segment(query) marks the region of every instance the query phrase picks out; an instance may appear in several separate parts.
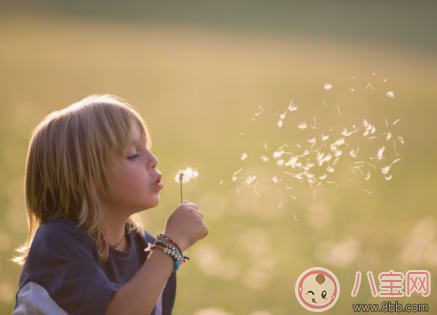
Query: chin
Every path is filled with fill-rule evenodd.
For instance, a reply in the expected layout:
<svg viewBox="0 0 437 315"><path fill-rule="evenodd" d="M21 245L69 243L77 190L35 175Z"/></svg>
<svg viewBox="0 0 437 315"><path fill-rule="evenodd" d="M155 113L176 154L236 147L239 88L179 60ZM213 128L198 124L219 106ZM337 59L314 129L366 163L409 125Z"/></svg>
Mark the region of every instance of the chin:
<svg viewBox="0 0 437 315"><path fill-rule="evenodd" d="M153 208L159 205L160 199L159 195L155 195L157 196L152 199L154 200L150 200L149 204L148 202L148 207L146 208Z"/></svg>

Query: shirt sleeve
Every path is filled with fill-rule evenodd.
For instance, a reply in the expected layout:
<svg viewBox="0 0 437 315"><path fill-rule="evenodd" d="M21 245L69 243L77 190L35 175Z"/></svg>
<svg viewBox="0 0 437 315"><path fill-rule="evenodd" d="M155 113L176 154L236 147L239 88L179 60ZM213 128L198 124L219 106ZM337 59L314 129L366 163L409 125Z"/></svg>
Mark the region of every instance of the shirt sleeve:
<svg viewBox="0 0 437 315"><path fill-rule="evenodd" d="M39 228L33 241L26 263L29 273L29 283L35 284L39 291L45 290L49 299L67 313L72 315L87 314L103 315L114 292L119 289L120 285L109 281L102 269L100 264L96 245L86 233L71 222L58 222L46 223ZM31 293L27 292L28 298L24 300L31 304L34 299ZM20 292L27 286L23 285L18 295L17 300L19 302Z"/></svg>

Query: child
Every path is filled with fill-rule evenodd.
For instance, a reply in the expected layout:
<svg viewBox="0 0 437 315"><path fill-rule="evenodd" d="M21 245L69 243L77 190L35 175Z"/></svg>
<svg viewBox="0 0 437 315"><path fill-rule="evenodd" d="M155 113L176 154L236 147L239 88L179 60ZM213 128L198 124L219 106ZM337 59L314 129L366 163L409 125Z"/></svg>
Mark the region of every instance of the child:
<svg viewBox="0 0 437 315"><path fill-rule="evenodd" d="M23 256L14 260L24 265L20 280L17 301L13 314L152 314L156 315L171 314L175 297L176 284L175 271L189 257L183 256L182 252L207 235L208 231L197 205L185 201L168 217L163 232L156 239L143 230L137 213L145 209L156 207L159 202L159 192L163 187L160 174L157 168L158 160L150 151L150 138L144 121L125 101L113 96L91 96L63 110L50 114L34 131L29 147L26 166L25 189L29 234L27 244L21 250Z"/></svg>

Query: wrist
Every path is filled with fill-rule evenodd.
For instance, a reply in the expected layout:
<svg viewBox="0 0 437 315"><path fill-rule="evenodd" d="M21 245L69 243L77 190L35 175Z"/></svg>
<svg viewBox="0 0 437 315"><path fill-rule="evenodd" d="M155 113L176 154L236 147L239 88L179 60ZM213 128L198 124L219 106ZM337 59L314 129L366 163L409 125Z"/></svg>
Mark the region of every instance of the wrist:
<svg viewBox="0 0 437 315"><path fill-rule="evenodd" d="M182 254L182 252L179 246L173 239L162 233L163 234L158 234L153 245L149 243L147 248L145 249L146 253L156 249L167 255L173 259L174 265L173 272L177 271L180 265L186 262L186 260L189 260L190 258Z"/></svg>
<svg viewBox="0 0 437 315"><path fill-rule="evenodd" d="M182 253L190 247L188 246L186 240L185 242L183 237L179 237L177 234L165 231L163 233L159 234L158 235L158 236L161 235L161 234L166 236L170 240L174 242L177 246L181 253Z"/></svg>

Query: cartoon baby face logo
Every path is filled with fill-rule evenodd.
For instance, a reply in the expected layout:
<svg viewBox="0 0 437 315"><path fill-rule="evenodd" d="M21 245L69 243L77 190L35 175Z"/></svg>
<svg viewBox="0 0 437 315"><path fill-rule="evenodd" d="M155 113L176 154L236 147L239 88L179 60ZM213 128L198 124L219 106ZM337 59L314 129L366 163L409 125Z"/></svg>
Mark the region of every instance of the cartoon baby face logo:
<svg viewBox="0 0 437 315"><path fill-rule="evenodd" d="M296 297L301 305L308 310L315 312L322 312L332 307L338 299L340 292L340 286L337 278L333 273L326 269L318 267L314 267L303 272L297 280L295 289Z"/></svg>

